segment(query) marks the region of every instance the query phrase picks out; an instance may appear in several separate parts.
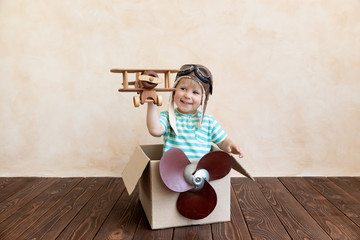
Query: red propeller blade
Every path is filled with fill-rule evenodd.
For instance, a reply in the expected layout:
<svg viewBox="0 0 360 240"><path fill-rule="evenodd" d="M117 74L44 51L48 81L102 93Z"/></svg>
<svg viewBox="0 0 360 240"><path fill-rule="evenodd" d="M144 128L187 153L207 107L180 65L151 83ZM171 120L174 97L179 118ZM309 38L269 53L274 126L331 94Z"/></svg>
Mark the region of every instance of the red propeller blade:
<svg viewBox="0 0 360 240"><path fill-rule="evenodd" d="M177 148L172 148L164 153L160 161L160 167L159 165L160 173L161 177L166 186L170 189L176 192L182 192L187 191L193 188L193 186L187 183L184 177L184 170L187 165L191 163L183 151Z"/></svg>
<svg viewBox="0 0 360 240"><path fill-rule="evenodd" d="M189 191L180 193L177 202L177 208L180 213L185 217L196 220L205 218L213 211L216 206L217 202L217 196L215 191L209 183L205 180L205 185L201 190L197 192L193 192Z"/></svg>
<svg viewBox="0 0 360 240"><path fill-rule="evenodd" d="M201 169L206 169L209 173L210 177L210 181L213 180L219 179L224 177L230 172L231 168L231 162L232 158L228 153L221 151L214 151L207 154L201 158L197 166L196 170Z"/></svg>

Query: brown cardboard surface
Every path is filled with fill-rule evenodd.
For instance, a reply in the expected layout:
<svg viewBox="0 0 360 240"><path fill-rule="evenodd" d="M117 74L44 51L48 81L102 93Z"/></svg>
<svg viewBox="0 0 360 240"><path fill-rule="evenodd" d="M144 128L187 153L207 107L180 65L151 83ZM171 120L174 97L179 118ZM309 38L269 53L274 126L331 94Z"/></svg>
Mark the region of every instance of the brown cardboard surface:
<svg viewBox="0 0 360 240"><path fill-rule="evenodd" d="M176 202L179 194L168 189L161 179L159 169L159 161L150 161L150 162L140 181L140 200L152 229L166 228L189 225L213 223L214 222L219 222L230 221L230 176L228 175L222 179L209 182L216 191L218 200L217 205L213 212L206 218L199 220L192 220L184 217L176 210Z"/></svg>
<svg viewBox="0 0 360 240"><path fill-rule="evenodd" d="M234 156L235 155L230 154L232 158L232 164L231 162L232 169L249 178L254 181L253 177L246 171L236 159ZM221 151L220 149L215 146L212 146L211 149L211 151Z"/></svg>
<svg viewBox="0 0 360 240"><path fill-rule="evenodd" d="M230 174L223 178L215 181L210 181L211 185L217 193L217 204L214 210L210 215L203 219L197 220L192 220L184 217L176 210L176 203L179 193L174 192L167 188L160 177L159 166L160 160L162 156L162 144L158 145L141 145L136 148L129 162L126 166L123 172L123 177L125 185L130 195L139 180L139 197L145 213L152 229L156 229L199 224L207 224L217 222L223 222L230 221ZM239 169L243 169L241 173L250 178L251 177L241 166L234 158L233 162L235 170ZM211 150L218 150L216 147ZM247 175L243 174L244 170Z"/></svg>
<svg viewBox="0 0 360 240"><path fill-rule="evenodd" d="M238 172L254 181L254 179L241 165L236 159L233 155L232 157L232 169Z"/></svg>
<svg viewBox="0 0 360 240"><path fill-rule="evenodd" d="M161 144L155 144L151 145L146 145L136 146L136 147L129 161L122 172L122 176L125 186L129 195L132 193L143 172L148 164L150 159L161 159L162 155L163 145Z"/></svg>
<svg viewBox="0 0 360 240"><path fill-rule="evenodd" d="M149 161L149 158L143 152L141 146L137 146L134 151L129 161L125 167L122 173L122 177L126 188L129 195L132 193L144 170L147 165Z"/></svg>

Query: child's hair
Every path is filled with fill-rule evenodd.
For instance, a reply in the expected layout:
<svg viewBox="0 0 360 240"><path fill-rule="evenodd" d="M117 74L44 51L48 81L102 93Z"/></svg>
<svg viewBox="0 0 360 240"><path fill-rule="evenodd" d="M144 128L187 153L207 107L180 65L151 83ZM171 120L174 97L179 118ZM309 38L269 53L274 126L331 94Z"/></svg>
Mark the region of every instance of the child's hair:
<svg viewBox="0 0 360 240"><path fill-rule="evenodd" d="M203 86L197 81L191 78L181 78L177 84L177 85L183 80L187 79L191 80L192 87L200 87L203 92Z"/></svg>
<svg viewBox="0 0 360 240"><path fill-rule="evenodd" d="M176 78L174 84L174 89L182 79L187 78L192 79L200 85L202 89L202 102L201 106L202 106L201 116L198 127L201 128L202 122L205 112L209 95L212 94L213 86L213 80L211 72L203 65L193 64L186 64L181 67L179 72L177 73ZM170 125L173 129L177 136L177 131L175 119L173 94L170 99L169 110L169 119Z"/></svg>

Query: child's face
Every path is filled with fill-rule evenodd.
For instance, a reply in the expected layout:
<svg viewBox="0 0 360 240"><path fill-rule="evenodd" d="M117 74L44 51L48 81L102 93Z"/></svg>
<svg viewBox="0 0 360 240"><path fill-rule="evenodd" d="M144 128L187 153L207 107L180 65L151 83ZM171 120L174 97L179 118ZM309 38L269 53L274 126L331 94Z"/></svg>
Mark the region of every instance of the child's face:
<svg viewBox="0 0 360 240"><path fill-rule="evenodd" d="M187 78L184 78L177 84L176 89L174 96L174 101L178 108L178 111L184 114L193 114L197 112L197 110L201 104L202 96L202 89L200 85L195 81Z"/></svg>

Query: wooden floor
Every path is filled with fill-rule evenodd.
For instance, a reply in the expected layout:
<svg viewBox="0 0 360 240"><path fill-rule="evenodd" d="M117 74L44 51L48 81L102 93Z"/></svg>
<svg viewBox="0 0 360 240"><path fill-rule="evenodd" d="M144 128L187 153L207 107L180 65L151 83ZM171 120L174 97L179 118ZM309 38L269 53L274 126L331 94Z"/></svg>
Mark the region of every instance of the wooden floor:
<svg viewBox="0 0 360 240"><path fill-rule="evenodd" d="M244 178L232 178L231 222L157 230L151 230L138 199L138 191L129 196L124 188L122 180L118 178L0 178L0 240L11 239L67 239L159 239L272 239L276 240L287 239L348 239L355 240L360 239L360 177L345 178L256 178L256 183Z"/></svg>

